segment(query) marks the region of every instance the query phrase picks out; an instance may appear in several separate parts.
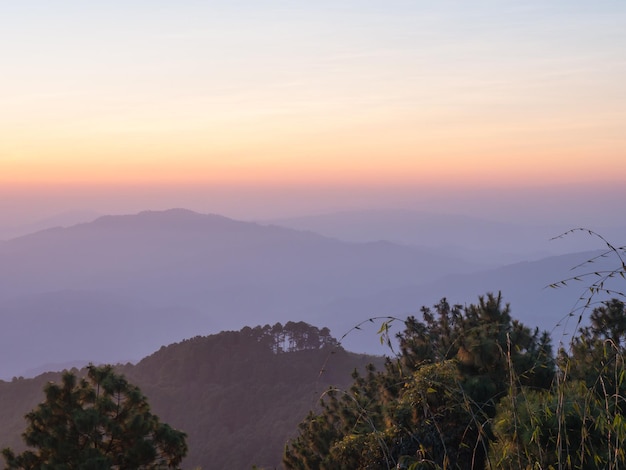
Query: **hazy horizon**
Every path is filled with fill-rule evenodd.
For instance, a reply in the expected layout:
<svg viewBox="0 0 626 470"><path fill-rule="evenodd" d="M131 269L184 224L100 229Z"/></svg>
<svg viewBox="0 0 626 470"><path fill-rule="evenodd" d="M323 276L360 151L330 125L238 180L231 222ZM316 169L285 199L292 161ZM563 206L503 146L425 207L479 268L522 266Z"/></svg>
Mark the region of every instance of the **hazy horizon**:
<svg viewBox="0 0 626 470"><path fill-rule="evenodd" d="M626 197L626 189L617 185L607 184L598 186L582 184L521 188L486 188L354 187L347 186L307 187L214 187L197 185L165 186L112 186L104 185L99 187L59 186L20 189L0 188L0 227L6 228L24 226L66 213L81 212L103 215L131 214L147 210L164 210L174 208L184 208L203 213L213 213L237 219L259 221L304 216L313 216L346 211L395 210L462 215L496 221L526 225L605 227L621 225L620 212Z"/></svg>
<svg viewBox="0 0 626 470"><path fill-rule="evenodd" d="M0 226L21 225L67 211L85 210L106 213L124 213L180 207L250 220L357 209L395 208L467 214L533 223L557 220L576 225L605 224L618 215L625 197L626 143L622 125L626 117L625 4L618 1L494 2L296 2L147 2L94 4L38 1L2 3L0 12L6 23L0 34L6 49L0 92L3 109L0 127Z"/></svg>

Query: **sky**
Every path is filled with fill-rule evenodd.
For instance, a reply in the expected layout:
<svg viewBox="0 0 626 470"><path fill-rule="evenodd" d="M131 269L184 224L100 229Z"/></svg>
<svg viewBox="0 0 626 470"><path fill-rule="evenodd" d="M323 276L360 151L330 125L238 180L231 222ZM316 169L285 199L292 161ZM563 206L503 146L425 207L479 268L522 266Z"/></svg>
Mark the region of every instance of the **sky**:
<svg viewBox="0 0 626 470"><path fill-rule="evenodd" d="M589 216L615 217L626 200L626 3L621 1L395 1L123 1L0 1L0 104L0 223L15 224L69 210L91 210L108 213L179 207L246 218L278 216L377 206L541 216L546 220L558 212L584 223Z"/></svg>

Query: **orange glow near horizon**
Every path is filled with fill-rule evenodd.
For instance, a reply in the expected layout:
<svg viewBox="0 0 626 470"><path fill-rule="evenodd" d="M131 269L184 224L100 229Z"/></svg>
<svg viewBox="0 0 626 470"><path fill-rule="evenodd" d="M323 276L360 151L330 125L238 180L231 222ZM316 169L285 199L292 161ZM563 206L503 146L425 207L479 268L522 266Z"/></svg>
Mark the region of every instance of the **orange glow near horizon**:
<svg viewBox="0 0 626 470"><path fill-rule="evenodd" d="M215 184L237 186L409 185L528 186L590 181L622 181L626 172L626 140L624 136L626 63L620 59L626 37L623 26L624 8L614 4L593 12L575 4L558 13L540 1L527 8L478 2L474 5L398 5L381 10L350 1L342 8L313 4L274 9L250 3L245 9L216 8L203 4L170 7L167 11L111 1L98 16L86 5L79 8L60 7L41 16L20 5L7 14L16 15L9 23L26 27L2 30L3 43L17 45L5 64L0 103L0 185L6 187L49 185L154 185Z"/></svg>
<svg viewBox="0 0 626 470"><path fill-rule="evenodd" d="M12 186L35 184L140 184L259 184L263 185L384 184L425 184L446 186L452 184L488 185L553 184L594 180L619 180L626 170L625 153L609 145L595 148L577 142L560 145L561 150L536 143L516 146L494 141L481 142L450 135L450 142L437 142L438 138L421 139L405 134L382 138L359 135L325 137L319 140L302 138L291 141L283 139L271 143L250 141L230 146L217 144L212 151L210 143L197 140L185 148L182 141L152 141L128 140L121 142L68 142L60 145L56 150L33 147L26 152L1 159L0 184Z"/></svg>

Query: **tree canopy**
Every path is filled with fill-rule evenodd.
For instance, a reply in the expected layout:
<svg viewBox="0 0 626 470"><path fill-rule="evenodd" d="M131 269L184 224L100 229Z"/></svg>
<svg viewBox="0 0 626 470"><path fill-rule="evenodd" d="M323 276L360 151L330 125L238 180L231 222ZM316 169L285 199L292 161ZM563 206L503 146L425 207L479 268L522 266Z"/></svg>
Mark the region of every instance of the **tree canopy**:
<svg viewBox="0 0 626 470"><path fill-rule="evenodd" d="M511 318L509 306L503 305L501 297L490 294L476 304L465 307L450 304L444 299L432 309L422 309L423 322L411 317L406 320L404 331L398 334L400 353L397 359L388 361L384 371L376 372L372 367L364 377L356 374L353 386L348 391L330 390L322 401L322 412L312 413L301 423L299 435L287 445L284 460L287 469L345 469L395 468L404 465L433 465L445 468L483 468L493 436L491 425L499 401L506 395L514 375L516 386L550 387L555 369L548 335L533 331Z"/></svg>
<svg viewBox="0 0 626 470"><path fill-rule="evenodd" d="M354 384L347 390L332 388L323 396L319 413L311 412L300 425L298 435L286 445L283 464L289 469L469 469L501 468L514 470L539 468L580 469L617 469L626 466L626 404L626 372L624 358L626 351L626 306L618 299L608 300L591 312L588 325L580 329L572 340L569 349L561 348L555 359L548 334L529 329L511 317L509 305L502 305L501 296L489 295L470 306L449 305L444 299L432 308L422 308L423 320L408 317L399 336L399 355L380 372L371 367L365 375L354 373Z"/></svg>
<svg viewBox="0 0 626 470"><path fill-rule="evenodd" d="M101 470L114 468L132 470L178 468L187 451L186 434L160 422L159 418L151 412L146 398L137 387L129 383L123 376L116 374L111 366L98 367L90 365L83 379L70 372L64 373L61 384L49 383L45 388L45 400L25 416L29 424L23 435L26 444L34 449L16 455L11 449L4 449L3 453L8 469L41 470L45 469L66 470Z"/></svg>

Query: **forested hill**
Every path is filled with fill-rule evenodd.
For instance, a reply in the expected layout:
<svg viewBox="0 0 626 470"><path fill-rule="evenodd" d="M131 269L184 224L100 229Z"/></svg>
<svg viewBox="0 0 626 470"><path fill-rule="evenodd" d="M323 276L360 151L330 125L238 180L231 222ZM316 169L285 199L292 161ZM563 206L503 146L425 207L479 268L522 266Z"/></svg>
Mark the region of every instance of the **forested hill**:
<svg viewBox="0 0 626 470"><path fill-rule="evenodd" d="M297 432L298 424L318 402L321 395L330 385L347 388L352 381L351 373L355 368L362 369L370 362L382 362L380 358L349 353L341 348L326 328L319 329L302 322L288 322L284 326L280 324L223 332L216 335L197 337L164 347L136 364L121 365L116 368L147 395L153 411L163 421L188 433L189 453L183 468L250 468L254 465L271 468L280 466L285 443ZM43 387L46 382L60 380L61 373L47 373L32 379L16 379L11 382L0 381L0 447L24 448L20 436L26 426L23 416L43 399Z"/></svg>

